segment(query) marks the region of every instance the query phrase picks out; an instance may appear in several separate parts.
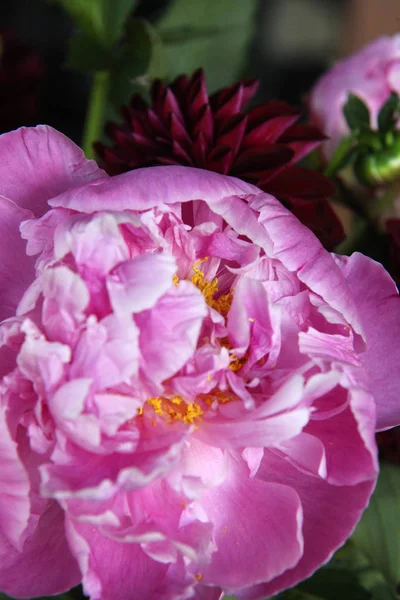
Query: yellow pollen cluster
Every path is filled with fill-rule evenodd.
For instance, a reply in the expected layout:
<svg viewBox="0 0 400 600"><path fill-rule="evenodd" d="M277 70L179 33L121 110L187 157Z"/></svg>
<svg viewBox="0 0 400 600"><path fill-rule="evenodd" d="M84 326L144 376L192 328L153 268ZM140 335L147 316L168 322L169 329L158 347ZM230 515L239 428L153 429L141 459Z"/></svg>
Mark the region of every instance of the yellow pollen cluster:
<svg viewBox="0 0 400 600"><path fill-rule="evenodd" d="M214 297L218 290L218 278L214 278L211 282L207 281L203 272L195 266L193 266L193 270L194 274L191 279L192 283L201 291L207 304L222 314L227 314L231 306L233 298L233 290L232 290L216 299Z"/></svg>
<svg viewBox="0 0 400 600"><path fill-rule="evenodd" d="M152 397L147 400L147 403L151 406L158 415L168 418L168 422L171 423L175 421L181 421L188 425L195 424L197 420L203 413L203 412L199 404L195 403L187 403L179 396L173 396L172 398L158 397Z"/></svg>
<svg viewBox="0 0 400 600"><path fill-rule="evenodd" d="M230 394L228 390L223 391L216 388L210 392L206 394L200 394L199 397L207 406L211 406L216 400L220 404L225 404L232 401L236 401L236 397Z"/></svg>

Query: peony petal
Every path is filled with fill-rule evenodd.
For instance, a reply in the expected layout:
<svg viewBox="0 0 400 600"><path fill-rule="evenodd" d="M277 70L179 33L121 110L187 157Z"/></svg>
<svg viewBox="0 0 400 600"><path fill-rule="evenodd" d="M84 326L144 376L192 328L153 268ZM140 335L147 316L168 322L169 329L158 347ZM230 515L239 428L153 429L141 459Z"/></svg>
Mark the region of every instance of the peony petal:
<svg viewBox="0 0 400 600"><path fill-rule="evenodd" d="M79 563L82 573L84 593L90 596L91 600L142 600L146 599L159 600L179 600L184 589L189 586L182 572L180 579L169 576L169 571L174 571L174 566L154 561L142 550L140 545L136 543L120 543L104 536L97 527L75 521L68 520L66 529L71 548Z"/></svg>
<svg viewBox="0 0 400 600"><path fill-rule="evenodd" d="M336 261L342 270L358 308L362 329L365 334L366 342L366 352L360 355L361 362L367 371L369 377L370 387L377 406L377 430L388 429L398 424L400 420L400 381L398 375L400 360L400 298L395 284L382 265L359 253L355 253L350 257L336 257Z"/></svg>
<svg viewBox="0 0 400 600"><path fill-rule="evenodd" d="M22 208L29 208L36 216L40 216L47 210L47 200L74 186L107 176L94 162L86 159L81 149L65 136L51 127L41 125L34 128L22 128L0 136L0 152L2 159L0 166L0 193L10 199Z"/></svg>
<svg viewBox="0 0 400 600"><path fill-rule="evenodd" d="M0 460L1 464L0 475L0 530L6 538L17 550L21 550L22 538L24 532L28 524L30 512L30 502L29 497L30 485L28 476L18 455L17 445L11 437L6 420L4 408L0 406Z"/></svg>
<svg viewBox="0 0 400 600"><path fill-rule="evenodd" d="M201 582L222 586L225 590L233 590L256 582L269 581L297 563L302 555L303 547L302 532L302 508L300 500L294 489L284 485L247 478L242 472L225 484L205 493L199 502L204 507L215 526L215 539L216 549L211 558L211 564L198 567L202 577Z"/></svg>
<svg viewBox="0 0 400 600"><path fill-rule="evenodd" d="M52 501L41 516L36 529L24 544L22 553L18 552L0 539L0 577L2 589L8 595L19 598L30 598L40 596L56 595L66 591L77 585L81 581L78 566L69 549L64 532L64 513L57 503Z"/></svg>
<svg viewBox="0 0 400 600"><path fill-rule="evenodd" d="M25 291L33 281L35 275L34 266L34 260L26 255L26 243L21 237L19 230L20 223L24 220L32 217L32 212L20 208L13 202L6 199L0 196L0 254L1 258L0 265L0 321L15 315L16 308Z"/></svg>
<svg viewBox="0 0 400 600"><path fill-rule="evenodd" d="M296 490L300 498L304 514L303 523L304 553L297 565L284 573L269 583L254 586L244 590L236 590L235 595L241 600L255 600L261 598L273 596L283 590L310 576L316 569L329 560L335 550L343 544L353 530L368 502L375 485L375 477L353 486L343 486L331 485L323 479L311 475L307 476L304 472L299 470L284 459L272 454L266 450L263 462L257 476L267 481L289 486Z"/></svg>
<svg viewBox="0 0 400 600"><path fill-rule="evenodd" d="M178 287L172 286L172 289L159 300L155 307L136 316L135 320L140 330L140 345L143 357L143 369L151 382L156 385L175 374L193 354L196 348L202 322L207 313L207 308L202 294L192 283L181 281Z"/></svg>
<svg viewBox="0 0 400 600"><path fill-rule="evenodd" d="M279 259L290 272L297 272L298 279L305 283L310 289L318 294L332 307L340 312L358 334L360 330L359 318L355 303L343 274L335 263L333 256L326 252L318 240L311 231L297 220L295 216L273 197L266 194L260 195L249 202L250 207L260 212L259 220L264 226L272 242L274 256Z"/></svg>
<svg viewBox="0 0 400 600"><path fill-rule="evenodd" d="M110 296L111 304L115 312L136 313L151 308L172 285L173 277L177 270L176 262L173 256L165 254L144 254L132 260L121 263L113 269L107 279L107 286Z"/></svg>
<svg viewBox="0 0 400 600"><path fill-rule="evenodd" d="M162 167L142 168L107 179L98 180L86 185L67 191L48 203L52 206L60 206L81 212L90 213L101 210L145 210L155 206L194 200L207 200L207 204L221 203L222 199L234 195L259 194L260 190L254 186L236 178L224 176L208 171L189 167L173 166Z"/></svg>

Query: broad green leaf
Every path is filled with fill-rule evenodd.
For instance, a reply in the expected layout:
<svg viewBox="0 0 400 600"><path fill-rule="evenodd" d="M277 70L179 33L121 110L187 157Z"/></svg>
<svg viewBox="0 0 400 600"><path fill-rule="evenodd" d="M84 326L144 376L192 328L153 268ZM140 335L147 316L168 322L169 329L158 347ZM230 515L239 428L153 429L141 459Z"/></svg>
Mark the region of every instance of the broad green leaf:
<svg viewBox="0 0 400 600"><path fill-rule="evenodd" d="M288 591L280 596L278 596L279 600L323 600L323 598L319 596L298 590L299 589L294 589Z"/></svg>
<svg viewBox="0 0 400 600"><path fill-rule="evenodd" d="M365 512L351 539L356 548L366 556L371 566L383 575L394 591L400 580L400 470L399 466L382 463L381 470L376 489L371 499L369 506Z"/></svg>
<svg viewBox="0 0 400 600"><path fill-rule="evenodd" d="M371 600L371 594L364 588L360 584L356 575L349 570L336 568L325 567L316 572L313 576L297 586L298 590L311 594L319 596L325 600L358 600Z"/></svg>
<svg viewBox="0 0 400 600"><path fill-rule="evenodd" d="M202 37L197 36L191 39L170 41L167 46L167 51L170 67L170 76L174 77L183 73L190 74L199 67L203 67L206 71L208 87L210 91L220 88L231 83L237 79L245 59L247 45L253 30L257 0L172 0L170 7L164 15L157 23L161 33L176 30L203 29L209 29L210 35ZM221 28L220 34L215 32L215 28Z"/></svg>
<svg viewBox="0 0 400 600"><path fill-rule="evenodd" d="M118 110L122 104L128 103L131 95L138 87L138 82L145 83L156 77L162 78L166 76L168 69L165 52L161 40L156 31L147 21L140 19L132 19L127 28L127 36L117 63L111 73L110 96L111 102Z"/></svg>
<svg viewBox="0 0 400 600"><path fill-rule="evenodd" d="M350 135L342 140L335 151L331 159L324 172L327 177L332 177L338 172L347 166L351 162L355 155L356 148L354 139L352 135Z"/></svg>
<svg viewBox="0 0 400 600"><path fill-rule="evenodd" d="M282 593L277 596L275 596L273 600L324 600L324 598L316 595L305 592L295 588ZM224 596L222 600L237 600L236 596ZM339 600L338 598L334 600ZM264 600L269 600L268 598Z"/></svg>
<svg viewBox="0 0 400 600"><path fill-rule="evenodd" d="M400 107L400 102L398 94L394 92L392 92L388 99L381 108L378 115L378 128L380 132L385 133L389 131L394 129L397 123L398 119L398 115Z"/></svg>
<svg viewBox="0 0 400 600"><path fill-rule="evenodd" d="M370 116L368 107L365 104L359 97L351 93L349 93L347 101L343 108L343 112L346 120L349 127L352 131L358 131L364 127L369 127L370 123Z"/></svg>
<svg viewBox="0 0 400 600"><path fill-rule="evenodd" d="M372 600L394 600L395 596L393 590L385 579L382 573L375 569L366 555L357 548L351 538L342 548L338 550L328 565L328 568L336 568L343 569L354 574L357 578L360 585L370 592Z"/></svg>
<svg viewBox="0 0 400 600"><path fill-rule="evenodd" d="M125 23L137 4L138 0L51 0L62 6L67 12L78 27L90 38L105 47L109 48L120 39L123 33Z"/></svg>
<svg viewBox="0 0 400 600"><path fill-rule="evenodd" d="M51 0L54 2L62 6L78 27L90 37L103 42L106 40L106 32L104 19L103 0Z"/></svg>
<svg viewBox="0 0 400 600"><path fill-rule="evenodd" d="M103 16L106 27L106 30L111 42L119 41L123 33L125 24L128 18L133 12L139 0L102 0L103 6Z"/></svg>
<svg viewBox="0 0 400 600"><path fill-rule="evenodd" d="M178 44L200 39L209 39L215 36L221 35L225 32L225 28L222 26L199 26L193 25L191 26L182 26L171 29L159 31L161 37L164 44Z"/></svg>
<svg viewBox="0 0 400 600"><path fill-rule="evenodd" d="M66 64L67 67L75 70L91 72L109 70L112 66L115 57L112 51L100 44L96 39L89 37L86 33L78 32L71 37L69 44L69 49Z"/></svg>

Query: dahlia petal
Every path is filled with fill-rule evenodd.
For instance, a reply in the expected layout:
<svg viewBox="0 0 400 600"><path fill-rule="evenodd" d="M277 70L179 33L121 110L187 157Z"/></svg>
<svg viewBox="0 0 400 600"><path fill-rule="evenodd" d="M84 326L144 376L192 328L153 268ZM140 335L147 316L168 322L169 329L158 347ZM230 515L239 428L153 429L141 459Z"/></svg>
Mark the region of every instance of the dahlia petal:
<svg viewBox="0 0 400 600"><path fill-rule="evenodd" d="M245 138L244 148L268 142L271 143L275 143L278 139L285 131L287 128L297 120L299 116L297 112L294 112L294 114L282 115L274 117L262 122L258 125L254 125L254 119L251 124L252 126L247 134ZM249 119L252 120L252 116L250 112Z"/></svg>
<svg viewBox="0 0 400 600"><path fill-rule="evenodd" d="M110 296L112 307L116 313L137 313L150 308L158 301L171 286L174 275L177 269L176 261L173 256L165 254L144 254L132 260L121 263L115 267L107 278L107 286Z"/></svg>
<svg viewBox="0 0 400 600"><path fill-rule="evenodd" d="M387 429L398 424L400 417L400 407L398 402L400 390L397 374L400 357L399 339L400 335L400 301L395 284L383 267L371 259L358 253L354 253L351 257L336 257L337 262L343 273L347 283L354 298L360 315L361 327L366 339L366 352L359 355L360 359L369 376L369 385L377 407L377 430ZM385 359L379 361L379 368L376 363L377 357L381 357Z"/></svg>
<svg viewBox="0 0 400 600"><path fill-rule="evenodd" d="M241 590L235 590L235 595L241 600L258 600L259 598L270 597L308 577L323 564L328 561L337 548L341 546L351 533L366 507L375 484L375 478L367 479L361 483L349 486L333 485L321 478L306 474L298 469L283 458L266 451L257 476L266 481L278 483L293 488L298 493L303 509L303 525L302 530L304 541L304 552L297 565L289 569L269 583L258 585Z"/></svg>
<svg viewBox="0 0 400 600"><path fill-rule="evenodd" d="M42 515L34 532L25 542L22 553L18 552L3 541L0 541L0 575L2 589L6 594L15 598L28 598L61 594L79 584L80 580L79 568L71 553L65 537L64 526L64 513L56 502L50 502Z"/></svg>
<svg viewBox="0 0 400 600"><path fill-rule="evenodd" d="M81 149L61 133L48 126L41 125L34 128L21 128L17 130L0 136L0 152L3 158L0 167L0 194L6 196L21 207L31 209L37 217L41 215L47 210L47 200L74 186L107 176L94 162L86 159Z"/></svg>
<svg viewBox="0 0 400 600"><path fill-rule="evenodd" d="M297 493L291 488L285 485L245 478L243 474L217 488L208 491L200 501L215 525L215 539L216 549L209 564L199 567L203 582L221 586L226 590L233 590L257 582L268 581L278 576L286 570L296 565L302 556L303 547L302 532L302 506ZM252 543L247 543L250 538Z"/></svg>
<svg viewBox="0 0 400 600"><path fill-rule="evenodd" d="M6 417L4 408L0 406L0 460L2 466L0 470L0 529L1 533L16 550L21 550L23 534L28 524L30 513L30 504L29 497L30 485L27 473L18 455L17 445L11 437L10 432L6 423Z"/></svg>
<svg viewBox="0 0 400 600"><path fill-rule="evenodd" d="M26 255L26 243L21 237L19 230L19 226L22 221L31 218L32 214L30 211L20 208L13 202L4 198L0 197L0 253L1 257L0 270L0 321L12 316L14 316L16 308L24 293L27 288L33 280L35 275L34 266L34 260ZM18 263L18 270L14 267Z"/></svg>

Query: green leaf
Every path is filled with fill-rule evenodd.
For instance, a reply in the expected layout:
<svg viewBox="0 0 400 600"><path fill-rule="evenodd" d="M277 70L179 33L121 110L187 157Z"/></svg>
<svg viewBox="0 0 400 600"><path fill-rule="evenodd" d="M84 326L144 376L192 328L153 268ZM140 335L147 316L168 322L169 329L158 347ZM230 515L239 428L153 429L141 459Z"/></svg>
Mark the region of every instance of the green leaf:
<svg viewBox="0 0 400 600"><path fill-rule="evenodd" d="M191 38L170 40L166 47L170 66L170 76L174 77L183 73L190 74L199 67L203 67L206 73L209 92L231 83L237 79L245 59L247 46L252 32L258 0L189 0L172 0L170 7L164 15L158 22L158 26L161 32L193 29L204 33L208 29L210 35L198 35ZM216 29L221 30L217 34Z"/></svg>
<svg viewBox="0 0 400 600"><path fill-rule="evenodd" d="M67 67L75 70L91 72L108 70L112 67L115 57L110 49L106 48L96 40L81 32L78 32L71 37L69 44L69 49L66 64Z"/></svg>
<svg viewBox="0 0 400 600"><path fill-rule="evenodd" d="M225 31L225 27L221 26L197 26L194 25L190 26L182 26L171 29L161 30L159 32L164 44L177 44L189 42L194 40L209 39L215 36L222 35Z"/></svg>
<svg viewBox="0 0 400 600"><path fill-rule="evenodd" d="M400 470L398 466L382 463L381 470L376 489L371 499L369 506L365 512L351 539L354 546L366 556L371 566L382 574L394 591L400 580Z"/></svg>
<svg viewBox="0 0 400 600"><path fill-rule="evenodd" d="M106 48L112 47L122 36L126 21L134 9L137 4L138 0L51 0L62 6L70 16L77 26L90 38Z"/></svg>
<svg viewBox="0 0 400 600"><path fill-rule="evenodd" d="M54 2L62 6L78 27L90 37L104 43L106 40L106 34L103 7L103 0L51 0Z"/></svg>
<svg viewBox="0 0 400 600"><path fill-rule="evenodd" d="M338 600L339 597L342 600L371 600L371 594L364 588L360 584L356 575L350 571L345 569L333 568L325 567L316 572L312 577L297 586L298 590L311 594L319 596L325 600Z"/></svg>
<svg viewBox="0 0 400 600"><path fill-rule="evenodd" d="M365 104L359 97L351 93L349 93L347 101L343 108L343 112L346 120L349 127L352 131L358 131L363 128L370 126L370 116L368 107Z"/></svg>
<svg viewBox="0 0 400 600"><path fill-rule="evenodd" d="M122 36L127 19L133 12L139 0L102 0L103 4L103 16L106 26L106 30L111 43L118 41Z"/></svg>
<svg viewBox="0 0 400 600"><path fill-rule="evenodd" d="M380 132L385 133L391 130L394 130L398 120L398 115L400 107L400 102L398 94L394 92L392 92L388 99L381 108L378 115L378 128Z"/></svg>
<svg viewBox="0 0 400 600"><path fill-rule="evenodd" d="M355 145L354 137L351 135L342 140L333 155L329 163L324 172L327 177L332 177L338 172L350 164L350 163L355 157L357 149Z"/></svg>
<svg viewBox="0 0 400 600"><path fill-rule="evenodd" d="M161 78L165 77L168 71L168 65L162 42L157 32L147 21L140 19L133 19L128 23L126 39L117 62L111 74L110 95L110 101L117 109L128 102L132 93L138 89L140 83L146 83L151 79L157 77Z"/></svg>

